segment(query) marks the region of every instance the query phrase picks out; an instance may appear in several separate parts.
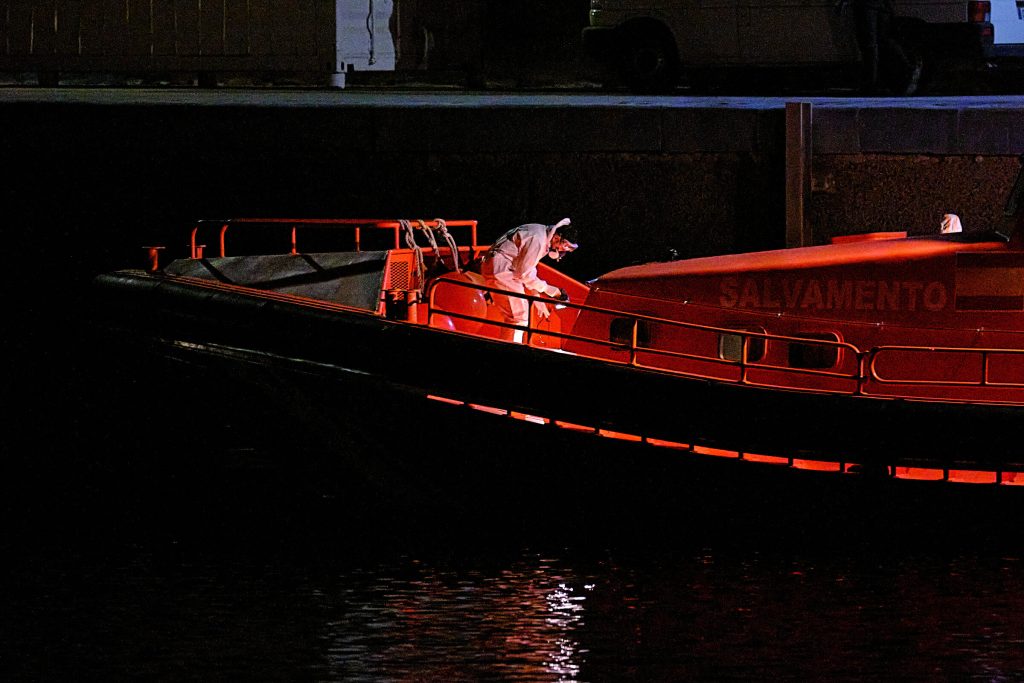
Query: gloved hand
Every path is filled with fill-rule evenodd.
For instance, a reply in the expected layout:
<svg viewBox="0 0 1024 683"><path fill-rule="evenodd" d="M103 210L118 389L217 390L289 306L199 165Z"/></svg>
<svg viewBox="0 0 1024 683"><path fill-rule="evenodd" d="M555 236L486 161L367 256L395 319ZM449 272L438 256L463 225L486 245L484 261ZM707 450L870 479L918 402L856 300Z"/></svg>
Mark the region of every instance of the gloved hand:
<svg viewBox="0 0 1024 683"><path fill-rule="evenodd" d="M569 302L570 298L568 292L563 288L559 288L558 294L554 298L560 301Z"/></svg>

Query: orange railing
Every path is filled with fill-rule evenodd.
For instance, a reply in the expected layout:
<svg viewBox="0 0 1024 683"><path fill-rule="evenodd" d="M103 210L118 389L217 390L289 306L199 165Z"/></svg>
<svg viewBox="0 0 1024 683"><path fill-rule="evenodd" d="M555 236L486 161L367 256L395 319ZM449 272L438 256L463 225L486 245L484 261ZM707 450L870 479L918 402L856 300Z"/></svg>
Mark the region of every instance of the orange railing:
<svg viewBox="0 0 1024 683"><path fill-rule="evenodd" d="M233 225L291 225L290 238L290 253L294 254L298 253L298 238L299 228L319 228L335 226L347 226L353 228L354 250L360 252L362 239L362 229L367 228L393 231L393 248L400 249L403 226L399 220L393 219L310 219L274 218L236 218L223 220L200 220L192 230L190 236L190 258L202 258L204 246L198 240L201 229L207 226L215 226L219 228L217 236L218 256L223 257L227 256L226 239L229 227ZM470 251L477 250L477 220L439 220L421 221L426 226L432 229L439 228L442 224L448 227L470 227ZM419 226L420 221L412 221L414 228Z"/></svg>
<svg viewBox="0 0 1024 683"><path fill-rule="evenodd" d="M852 343L730 328L668 319L625 311L569 302L558 303L578 311L630 319L630 333L627 342L551 330L536 330L532 302L554 303L549 298L517 293L464 281L445 280L432 282L427 289L427 325L436 314L524 332L527 344L536 335L580 342L628 352L627 360L601 357L604 361L697 378L760 386L849 395L882 396L889 398L928 398L917 394L896 395L869 391L870 383L925 387L956 387L969 386L1008 389L1024 388L1024 382L990 380L989 359L995 354L1013 355L1024 359L1024 350L884 345L862 350ZM877 371L877 358L896 351L923 353L956 353L981 357L983 370L980 377L970 381L914 378L908 375L902 378L884 377ZM490 319L438 307L433 296L441 284L518 297L528 302L528 320L525 326ZM639 331L642 323L652 323L685 330L734 335L742 339L741 357L733 359L648 346L641 343ZM755 340L819 346L836 350L837 364L841 353L848 354L850 370L799 368L775 363L750 360L751 343ZM786 376L815 376L844 381L848 389L827 389L805 385L759 382L751 379L751 370L767 370ZM640 355L694 361L738 369L737 379L640 361ZM942 397L949 401L978 402L977 397L959 399ZM1024 401L994 400L1001 403L1020 403Z"/></svg>
<svg viewBox="0 0 1024 683"><path fill-rule="evenodd" d="M965 386L1009 388L1024 388L1024 382L1012 382L991 380L991 359L992 355L1014 356L1024 360L1024 350L1016 349L961 347L927 347L890 345L875 347L867 352L868 377L881 384L907 385ZM920 354L958 354L978 358L980 362L980 377L972 380L934 380L921 377L913 378L897 378L883 377L876 367L879 357L893 353Z"/></svg>
<svg viewBox="0 0 1024 683"><path fill-rule="evenodd" d="M456 286L497 293L526 300L530 304L540 302L550 305L554 302L550 298L518 293L474 283L453 280L435 281L429 285L427 291L429 325L433 315L446 315L460 319L483 322L488 325L523 331L528 342L534 334L596 344L628 351L629 357L627 361L608 360L615 363L650 369L663 370L661 366L640 363L638 353L715 363L742 368L744 383L747 369L756 368L791 371L795 374L826 376L857 381L861 376L857 371L843 372L800 368L748 361L750 338L768 339L844 349L859 358L861 353L854 345L843 342L738 330L731 328L684 322L625 311L569 302L558 302L558 306L565 306L576 310L630 319L632 324L629 342L623 342L549 330L538 330L533 327L533 305L528 305L528 325L518 325L444 309L436 305L434 295L438 286ZM743 340L743 357L738 361L641 345L638 340L640 322L649 322L680 328L741 336ZM710 379L718 376L693 373L680 373Z"/></svg>

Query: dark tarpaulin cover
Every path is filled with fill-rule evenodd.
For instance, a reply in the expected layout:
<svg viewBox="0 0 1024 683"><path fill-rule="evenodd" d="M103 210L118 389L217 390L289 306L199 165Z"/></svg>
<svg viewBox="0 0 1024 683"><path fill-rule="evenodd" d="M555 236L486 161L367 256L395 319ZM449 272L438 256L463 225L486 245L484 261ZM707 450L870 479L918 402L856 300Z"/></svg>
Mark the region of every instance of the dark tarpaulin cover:
<svg viewBox="0 0 1024 683"><path fill-rule="evenodd" d="M221 258L181 259L172 262L163 270L168 274L201 278L339 303L368 310L376 310L379 303L387 255L386 251L270 255L253 255Z"/></svg>

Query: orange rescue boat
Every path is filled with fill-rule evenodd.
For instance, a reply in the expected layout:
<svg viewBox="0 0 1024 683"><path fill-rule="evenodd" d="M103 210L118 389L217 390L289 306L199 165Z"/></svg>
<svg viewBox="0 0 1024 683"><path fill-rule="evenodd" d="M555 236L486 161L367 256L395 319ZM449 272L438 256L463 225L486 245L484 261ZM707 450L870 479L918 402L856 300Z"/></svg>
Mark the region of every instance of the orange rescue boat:
<svg viewBox="0 0 1024 683"><path fill-rule="evenodd" d="M569 303L528 295L532 313L521 344L501 340L507 327L488 300L492 289L467 267L481 251L475 220L239 219L198 222L192 229L189 255L161 267L158 248L149 248L150 268L101 274L95 282L105 316L122 341L134 335L184 354L212 354L306 374L320 372L377 383L449 415L513 421L526 431L551 428L673 452L673 457L732 462L748 468L829 473L833 476L986 485L1006 490L1024 485L1024 451L1017 441L1024 427L1024 228L1021 224L1024 174L1020 175L1007 205L1005 222L991 230L915 237L893 232L845 236L825 245L638 265L615 270L585 285L544 264L539 276L570 294ZM215 257L200 242L208 236L216 242ZM247 244L229 254L228 237ZM285 236L277 250L270 235Z"/></svg>

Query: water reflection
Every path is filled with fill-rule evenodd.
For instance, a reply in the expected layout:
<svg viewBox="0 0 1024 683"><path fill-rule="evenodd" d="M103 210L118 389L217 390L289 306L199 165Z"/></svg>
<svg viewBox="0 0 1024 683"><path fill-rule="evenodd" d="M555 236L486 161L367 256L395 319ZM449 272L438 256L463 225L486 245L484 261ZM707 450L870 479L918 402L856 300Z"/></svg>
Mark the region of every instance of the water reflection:
<svg viewBox="0 0 1024 683"><path fill-rule="evenodd" d="M888 680L898 671L900 680L973 679L995 681L1024 680L1024 575L1018 558L965 556L835 557L719 553L705 550L694 554L659 556L519 556L503 566L459 558L440 563L414 560L340 576L331 606L345 617L325 623L326 665L317 673L327 679L496 679L523 681L628 680Z"/></svg>
<svg viewBox="0 0 1024 683"><path fill-rule="evenodd" d="M1018 555L950 553L802 553L703 548L666 550L478 548L471 543L459 549L406 551L312 548L274 552L132 546L113 553L46 552L7 554L10 583L4 584L4 644L0 660L13 679L91 679L127 676L150 678L354 681L437 680L577 681L608 680L955 680L1024 681L1024 564Z"/></svg>
<svg viewBox="0 0 1024 683"><path fill-rule="evenodd" d="M547 668L558 677L558 681L567 681L576 680L580 671L580 665L576 658L585 655L586 651L580 647L579 643L571 637L571 631L575 625L582 622L586 596L582 594L574 594L574 587L561 582L557 588L547 595L548 609L552 616L547 619L547 623L561 630L564 634L557 638L555 644L556 648L550 654L547 661ZM583 591L593 590L595 584L583 584Z"/></svg>
<svg viewBox="0 0 1024 683"><path fill-rule="evenodd" d="M587 594L596 586L575 578L573 570L554 558L523 557L506 567L467 568L409 559L407 564L348 574L334 591L329 610L339 616L325 622L323 637L326 653L324 676L335 679L370 678L384 671L400 679L446 680L487 675L509 680L577 680L585 653L575 632L583 622Z"/></svg>

